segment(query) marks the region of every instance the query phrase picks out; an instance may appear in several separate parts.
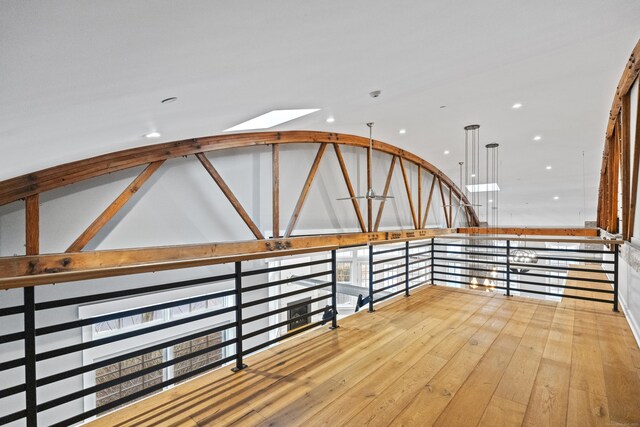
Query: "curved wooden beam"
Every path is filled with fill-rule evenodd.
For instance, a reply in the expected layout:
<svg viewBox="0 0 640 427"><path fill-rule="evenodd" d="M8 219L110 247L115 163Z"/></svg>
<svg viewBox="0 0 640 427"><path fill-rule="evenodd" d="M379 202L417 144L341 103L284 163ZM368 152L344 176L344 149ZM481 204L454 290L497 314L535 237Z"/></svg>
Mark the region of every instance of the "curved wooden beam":
<svg viewBox="0 0 640 427"><path fill-rule="evenodd" d="M182 156L234 148L280 144L305 143L331 143L368 148L369 139L353 135L313 131L286 131L284 132L264 132L211 136L164 143L134 148L102 155L57 166L5 180L0 182L0 205L6 204L51 190L114 172ZM438 177L459 198L468 203L467 198L449 177L429 162L409 152L389 144L373 140L373 150L397 156L401 159L414 163L426 171ZM477 226L478 219L474 210L472 217Z"/></svg>

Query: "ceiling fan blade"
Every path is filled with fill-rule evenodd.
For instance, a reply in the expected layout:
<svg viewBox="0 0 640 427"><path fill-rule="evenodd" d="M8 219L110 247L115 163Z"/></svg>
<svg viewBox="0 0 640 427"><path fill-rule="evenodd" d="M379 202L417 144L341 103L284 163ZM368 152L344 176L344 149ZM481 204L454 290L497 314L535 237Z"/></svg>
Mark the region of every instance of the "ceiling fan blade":
<svg viewBox="0 0 640 427"><path fill-rule="evenodd" d="M385 201L388 199L392 199L395 197L391 196L376 196L372 199L376 200Z"/></svg>
<svg viewBox="0 0 640 427"><path fill-rule="evenodd" d="M355 197L350 197L338 198L335 200L351 200L360 199L364 199L367 197L365 196L353 196Z"/></svg>

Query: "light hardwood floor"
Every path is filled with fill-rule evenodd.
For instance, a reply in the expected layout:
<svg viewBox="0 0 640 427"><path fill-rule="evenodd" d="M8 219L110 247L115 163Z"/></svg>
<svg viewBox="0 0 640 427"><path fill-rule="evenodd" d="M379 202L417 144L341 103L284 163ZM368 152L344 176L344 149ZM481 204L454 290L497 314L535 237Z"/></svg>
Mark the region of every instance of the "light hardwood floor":
<svg viewBox="0 0 640 427"><path fill-rule="evenodd" d="M188 426L257 425L290 426L341 425L540 426L640 425L640 351L622 314L612 312L610 305L566 299L559 303L437 286L426 286L413 292L410 298L400 297L376 307L376 313L363 312L341 320L338 330L318 329L245 359L250 368L235 374L225 367L97 420L92 426L140 426L155 425ZM589 274L575 271L574 276Z"/></svg>

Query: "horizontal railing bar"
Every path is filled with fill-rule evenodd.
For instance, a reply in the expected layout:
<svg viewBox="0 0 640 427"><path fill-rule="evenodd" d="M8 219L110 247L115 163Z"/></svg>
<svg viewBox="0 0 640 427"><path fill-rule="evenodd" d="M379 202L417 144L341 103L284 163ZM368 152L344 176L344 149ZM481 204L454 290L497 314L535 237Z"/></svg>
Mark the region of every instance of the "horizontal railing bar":
<svg viewBox="0 0 640 427"><path fill-rule="evenodd" d="M434 277L434 282L437 280L443 283L456 283L468 286L470 286L468 282L465 282L452 279L446 279L448 280L442 279L435 279ZM476 285L480 288L485 289L493 289L506 290L507 288L503 286L493 286L487 287L480 284Z"/></svg>
<svg viewBox="0 0 640 427"><path fill-rule="evenodd" d="M431 273L426 273L421 275L410 277L409 280L410 282L414 280L419 279L426 276L430 274Z"/></svg>
<svg viewBox="0 0 640 427"><path fill-rule="evenodd" d="M405 258L405 255L401 255L403 256L400 256L388 258L381 259L373 262L373 265L376 265L381 263L393 261L400 260Z"/></svg>
<svg viewBox="0 0 640 427"><path fill-rule="evenodd" d="M374 280L372 283L373 284L381 283L385 281L390 280L399 277L406 275L405 274L404 270L403 272L399 273L386 277L379 279Z"/></svg>
<svg viewBox="0 0 640 427"><path fill-rule="evenodd" d="M168 386L182 381L205 372L229 362L234 361L237 356L233 355L204 366L154 385L143 389L127 396L106 404L94 409L90 410L69 418L53 425L50 427L58 427L67 426L82 421L87 418L91 417L110 410L149 394Z"/></svg>
<svg viewBox="0 0 640 427"><path fill-rule="evenodd" d="M390 285L380 288L374 290L373 293L373 295L391 288L403 285L407 282L403 280L404 281L399 282L395 284Z"/></svg>
<svg viewBox="0 0 640 427"><path fill-rule="evenodd" d="M3 425L25 418L27 413L25 409L0 417L0 425Z"/></svg>
<svg viewBox="0 0 640 427"><path fill-rule="evenodd" d="M304 326L289 332L286 334L265 342L243 351L241 355L245 356L283 340L307 331L311 329L321 325L323 321L318 321Z"/></svg>
<svg viewBox="0 0 640 427"><path fill-rule="evenodd" d="M455 254L470 255L478 256L493 257L493 256L506 257L506 253L487 253L481 252L459 251L449 251L435 250L432 252L437 253Z"/></svg>
<svg viewBox="0 0 640 427"><path fill-rule="evenodd" d="M579 249L559 248L537 247L525 248L530 249L536 251L542 251L565 252L586 253L595 254L613 254L613 251L601 250ZM514 246L510 249L524 249L524 247L518 247Z"/></svg>
<svg viewBox="0 0 640 427"><path fill-rule="evenodd" d="M410 243L409 248L412 249L424 247L431 246L431 242L430 240L425 243L424 243L417 245L411 245Z"/></svg>
<svg viewBox="0 0 640 427"><path fill-rule="evenodd" d="M235 290L227 290L225 291L208 294L147 306L125 311L117 312L85 319L81 319L54 325L38 328L35 330L36 336L40 336L99 323L107 321L135 315L169 308L187 304L219 298L232 295L235 295Z"/></svg>
<svg viewBox="0 0 640 427"><path fill-rule="evenodd" d="M256 285L245 287L242 288L243 293L272 287L280 285L285 284L317 277L329 275L332 273L330 269L326 271L318 272L300 276L293 276L289 278L279 280Z"/></svg>
<svg viewBox="0 0 640 427"><path fill-rule="evenodd" d="M297 318L288 319L284 321L257 330L243 335L242 339L248 339L270 331L290 324L296 321L301 317L305 317L309 318L313 316L324 312L325 308L324 307L305 314Z"/></svg>
<svg viewBox="0 0 640 427"><path fill-rule="evenodd" d="M408 271L409 274L414 273L414 272L423 270L430 269L431 266L430 265L426 265L428 266L418 267L416 268Z"/></svg>
<svg viewBox="0 0 640 427"><path fill-rule="evenodd" d="M489 245L475 245L467 244L445 243L440 243L436 241L435 243L434 241L434 246L438 246L453 247L451 246L462 247L478 248L487 249L495 249L497 248L506 250L506 246L499 245L495 246Z"/></svg>
<svg viewBox="0 0 640 427"><path fill-rule="evenodd" d="M8 397L12 395L20 393L26 391L26 384L24 383L22 384L21 384L4 389L0 390L0 399Z"/></svg>
<svg viewBox="0 0 640 427"><path fill-rule="evenodd" d="M0 317L24 313L24 307L25 306L21 305L20 306L16 306L1 308L0 311Z"/></svg>
<svg viewBox="0 0 640 427"><path fill-rule="evenodd" d="M235 327L237 322L232 322L212 328L164 342L159 343L151 346L96 362L76 368L47 376L36 380L36 385L39 387L79 375L88 372L131 358L143 355L150 352L162 349L215 333L224 331ZM226 341L231 341L235 342L238 339L234 338Z"/></svg>
<svg viewBox="0 0 640 427"><path fill-rule="evenodd" d="M528 293L539 294L544 295L555 296L563 298L569 298L583 300L612 304L614 300L607 300L588 297L574 295L570 295L551 293L537 291L521 289L513 289L512 287L511 291L516 291Z"/></svg>
<svg viewBox="0 0 640 427"><path fill-rule="evenodd" d="M409 256L410 258L414 258L421 255L426 255L431 254L431 253L430 249L429 251L422 251L424 252L411 253L410 251Z"/></svg>
<svg viewBox="0 0 640 427"><path fill-rule="evenodd" d="M327 299L332 297L331 293L323 296L319 297L292 305L283 307L247 318L241 320L243 325L251 322L271 316L280 313L285 312L291 309L300 307Z"/></svg>
<svg viewBox="0 0 640 427"><path fill-rule="evenodd" d="M567 280L586 282L612 284L615 282L611 280L598 279L586 278L579 278L573 277ZM563 276L551 276L548 274L542 274L527 272L519 272L514 274L536 277L546 277L553 278L566 279L566 273L559 273Z"/></svg>
<svg viewBox="0 0 640 427"><path fill-rule="evenodd" d="M468 277L473 278L478 276L468 274L460 273L452 273L439 271L435 270L434 274L446 275L450 275L460 277ZM492 278L489 280L496 280L504 282L506 282L506 279L498 278ZM484 286L481 282L477 284L480 285ZM477 277L479 278L477 279L485 279L483 278Z"/></svg>
<svg viewBox="0 0 640 427"><path fill-rule="evenodd" d="M531 285L538 286L546 286L550 287L568 289L577 290L600 293L609 294L613 295L615 291L611 290L601 289L596 289L569 285L565 285L557 284L559 285L544 283L528 281L514 280L512 278L511 282L514 283ZM518 290L521 288L511 288Z"/></svg>
<svg viewBox="0 0 640 427"><path fill-rule="evenodd" d="M125 297L130 297L136 295L152 293L178 288L210 283L214 283L226 280L230 280L235 278L235 274L228 274L224 275L214 276L203 278L169 283L133 289L129 289L85 296L35 303L36 311L55 308L71 305L75 305L110 299Z"/></svg>
<svg viewBox="0 0 640 427"><path fill-rule="evenodd" d="M399 246L395 248L394 248L377 251L375 251L373 252L374 256L377 255L381 254L394 252L401 251L405 252L405 246Z"/></svg>
<svg viewBox="0 0 640 427"><path fill-rule="evenodd" d="M411 265L421 263L429 263L431 259L431 257L427 258L423 258L412 261L405 265Z"/></svg>
<svg viewBox="0 0 640 427"><path fill-rule="evenodd" d="M434 267L448 268L459 269L487 272L491 273L495 272L496 273L504 274L507 272L504 270L496 270L484 269L475 267L461 266L454 265L436 264L434 262Z"/></svg>
<svg viewBox="0 0 640 427"><path fill-rule="evenodd" d="M537 264L517 263L513 262L509 264L512 267L523 267L528 269L545 270L571 271L591 272L607 274L605 273L614 273L613 271L592 269L576 268L561 266L555 266L544 264Z"/></svg>
<svg viewBox="0 0 640 427"><path fill-rule="evenodd" d="M331 262L331 258L326 258L328 259L324 259L295 264L284 265L273 267L269 267L261 269L245 271L242 272L242 277L252 276L254 275L263 274L292 269L305 267L329 263Z"/></svg>
<svg viewBox="0 0 640 427"><path fill-rule="evenodd" d="M327 282L319 285L314 286L294 291L273 296L248 302L242 304L242 309L247 308L252 306L261 304L277 300L291 296L296 295L331 286L331 282Z"/></svg>
<svg viewBox="0 0 640 427"><path fill-rule="evenodd" d="M388 294L376 299L374 302L377 303L381 302L387 299L397 295L406 291L405 290L403 287L403 289L396 291L392 293Z"/></svg>
<svg viewBox="0 0 640 427"><path fill-rule="evenodd" d="M625 240L608 240L596 238L592 239L586 239L570 238L566 239L549 237L541 238L531 238L509 237L500 237L487 235L487 237L482 237L477 235L455 234L442 234L433 237L437 239L456 239L479 240L512 241L535 242L573 243L598 244L623 244Z"/></svg>
<svg viewBox="0 0 640 427"><path fill-rule="evenodd" d="M475 260L471 260L460 258L452 258L434 257L434 260L454 262L478 263L487 264L491 264L503 266L505 266L508 264L505 262L497 261Z"/></svg>
<svg viewBox="0 0 640 427"><path fill-rule="evenodd" d="M226 341L214 345L160 363L122 376L112 380L76 391L63 396L46 401L37 405L37 411L42 412L94 393L151 373L200 356L218 349L226 347L234 343Z"/></svg>
<svg viewBox="0 0 640 427"><path fill-rule="evenodd" d="M0 371L3 371L19 367L24 365L25 363L25 358L23 357L21 358L15 359L0 363Z"/></svg>
<svg viewBox="0 0 640 427"><path fill-rule="evenodd" d="M425 281L420 282L420 283L409 286L409 289L412 289L421 286L429 284L431 282Z"/></svg>
<svg viewBox="0 0 640 427"><path fill-rule="evenodd" d="M613 264L615 261L609 261L593 259L576 258L568 257L555 257L535 256L540 260L566 261L582 262L586 263L597 264Z"/></svg>
<svg viewBox="0 0 640 427"><path fill-rule="evenodd" d="M394 270L400 268L402 268L406 265L402 264L397 264L397 265L390 267L385 268L380 270L374 270L373 273L374 275L377 274L385 272Z"/></svg>
<svg viewBox="0 0 640 427"><path fill-rule="evenodd" d="M221 309L179 319L172 321L162 323L144 328L107 337L91 341L60 348L36 354L36 360L40 361L79 351L122 340L149 333L200 320L235 311L235 306L229 306Z"/></svg>
<svg viewBox="0 0 640 427"><path fill-rule="evenodd" d="M4 344L9 343L14 341L23 340L25 337L25 333L26 332L22 331L21 332L9 333L10 334L1 335L0 338L0 344Z"/></svg>

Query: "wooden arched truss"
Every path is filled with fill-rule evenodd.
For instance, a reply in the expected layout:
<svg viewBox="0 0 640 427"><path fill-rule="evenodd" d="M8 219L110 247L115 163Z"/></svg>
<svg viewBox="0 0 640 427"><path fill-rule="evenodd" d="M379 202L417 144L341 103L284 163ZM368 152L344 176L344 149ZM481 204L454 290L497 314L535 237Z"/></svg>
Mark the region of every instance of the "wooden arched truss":
<svg viewBox="0 0 640 427"><path fill-rule="evenodd" d="M103 155L46 169L0 182L0 206L24 199L26 220L26 256L0 258L0 287L4 288L74 280L228 262L234 257L245 257L276 251L280 254L323 248L361 244L377 240L423 238L454 231L453 196L459 200L468 226L479 226L478 218L465 196L452 180L430 163L411 153L379 141L373 141L373 150L392 155L390 167L387 173L383 196L388 194L392 176L399 168L403 179L414 230L378 231L385 203L381 202L376 210L370 199L363 208L357 199L351 199L361 232L357 233L294 237L295 227L321 161L331 149L340 167L349 196L356 196L340 147L345 146L368 148L369 139L352 135L309 131L288 131L284 132L263 132L203 137L135 148ZM82 250L163 164L166 160L189 155L195 156L218 186L255 237L253 241L110 250L88 251ZM140 166L147 166L104 211L71 243L65 253L39 254L39 198L42 193L103 175ZM273 236L266 238L204 153L229 149L269 145L272 149ZM316 143L318 149L288 224L282 230L279 222L280 181L279 177L281 144ZM427 216L433 204L434 193L440 193L447 229L425 229ZM414 200L407 175L407 163L413 163L418 169L418 198ZM420 176L425 173L433 175L428 197L424 200ZM367 160L367 185L372 186L372 166Z"/></svg>
<svg viewBox="0 0 640 427"><path fill-rule="evenodd" d="M640 71L640 42L639 40L630 56L616 90L608 122L602 162L598 200L597 221L598 227L614 234L621 233L625 240L630 240L633 234L638 188L638 180L640 165L640 103L638 99L631 101L631 89L638 78ZM637 102L635 124L635 140L631 142L631 102ZM621 219L618 214L619 201L621 204ZM622 200L617 200L620 192Z"/></svg>

